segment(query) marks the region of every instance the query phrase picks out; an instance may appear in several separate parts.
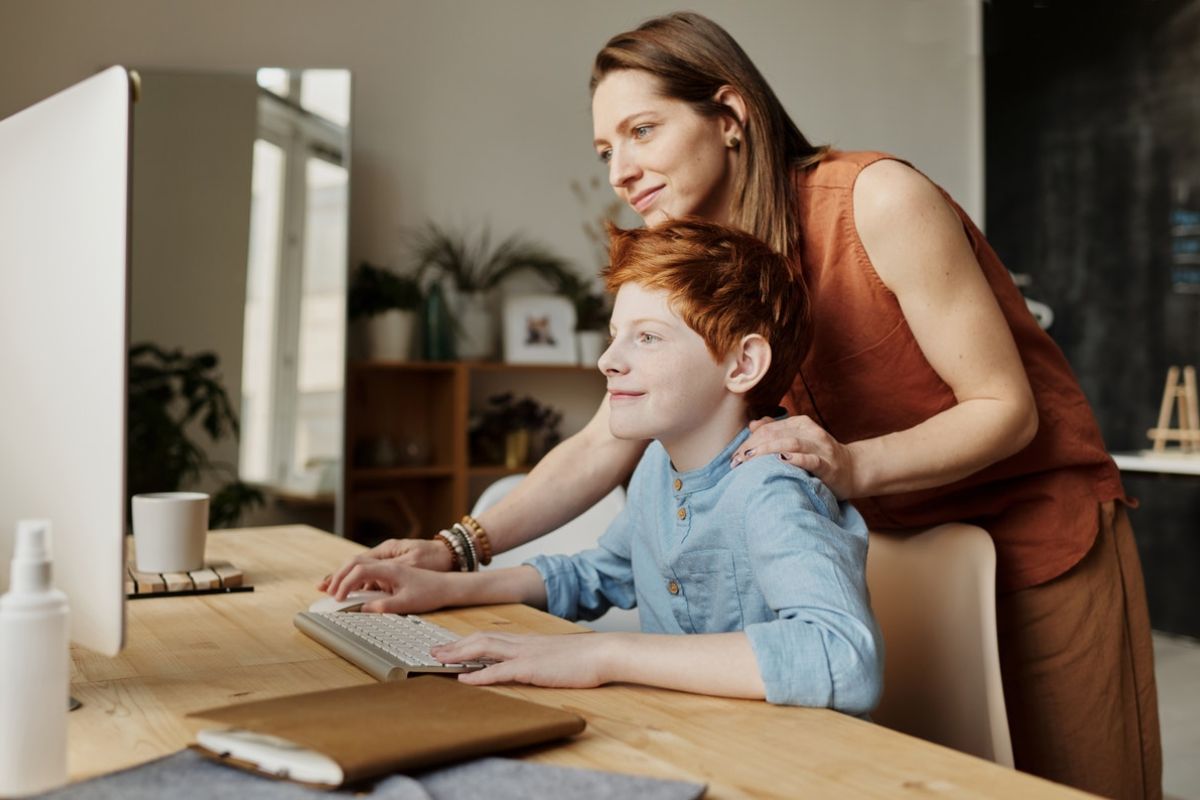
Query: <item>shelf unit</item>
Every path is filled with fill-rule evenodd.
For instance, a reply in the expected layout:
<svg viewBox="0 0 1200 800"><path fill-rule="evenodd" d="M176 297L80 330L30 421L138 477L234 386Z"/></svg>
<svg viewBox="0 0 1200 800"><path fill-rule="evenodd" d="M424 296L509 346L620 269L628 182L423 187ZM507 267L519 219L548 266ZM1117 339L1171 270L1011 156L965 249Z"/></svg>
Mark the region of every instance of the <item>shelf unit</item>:
<svg viewBox="0 0 1200 800"><path fill-rule="evenodd" d="M347 537L369 544L385 538L404 535L427 537L462 516L488 484L505 476L528 471L532 465L517 467L470 464L468 452L468 426L471 409L484 403L488 395L506 391L529 396L564 413L560 431L564 438L578 431L592 415L603 396L605 380L596 368L567 365L519 365L490 362L419 362L374 360L351 362L347 369L343 531ZM372 451L381 441L392 442L399 461L417 462L406 466L372 466Z"/></svg>

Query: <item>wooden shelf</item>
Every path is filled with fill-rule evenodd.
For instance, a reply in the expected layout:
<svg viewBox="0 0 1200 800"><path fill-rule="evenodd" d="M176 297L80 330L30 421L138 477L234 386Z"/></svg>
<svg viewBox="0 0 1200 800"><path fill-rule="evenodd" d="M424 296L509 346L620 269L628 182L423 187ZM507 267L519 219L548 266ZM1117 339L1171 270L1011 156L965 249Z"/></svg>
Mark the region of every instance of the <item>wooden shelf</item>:
<svg viewBox="0 0 1200 800"><path fill-rule="evenodd" d="M358 360L349 362L348 368L351 373L387 371L434 372L443 372L450 373L459 367L461 362L440 362L397 360L369 359L371 360Z"/></svg>
<svg viewBox="0 0 1200 800"><path fill-rule="evenodd" d="M501 372L505 373L526 372L544 372L574 374L599 374L599 370L594 366L569 365L563 364L515 364L500 362L465 362L465 366L471 371L480 372Z"/></svg>
<svg viewBox="0 0 1200 800"><path fill-rule="evenodd" d="M529 464L516 467L509 467L502 465L484 465L472 466L468 468L468 473L470 477L490 477L497 478L509 475L527 473L533 468L533 464Z"/></svg>
<svg viewBox="0 0 1200 800"><path fill-rule="evenodd" d="M452 477L456 470L451 466L400 467L369 467L357 467L352 470L352 480L357 482L361 481L434 478Z"/></svg>
<svg viewBox="0 0 1200 800"><path fill-rule="evenodd" d="M460 361L441 362L423 361L408 361L371 359L353 361L348 365L351 372L405 371L412 372L451 372L457 369L465 369L472 372L488 372L515 373L519 372L583 374L598 373L597 367L572 364L517 364L502 362Z"/></svg>
<svg viewBox="0 0 1200 800"><path fill-rule="evenodd" d="M529 471L532 465L510 468L500 465L470 465L468 430L472 404L481 407L493 394L511 391L532 396L561 410L575 408L570 421L563 424L559 433L567 438L590 420L594 406L583 410L580 405L599 401L604 389L604 376L594 367L552 364L510 364L499 362L442 362L362 360L348 363L345 407L344 464L355 464L355 453L375 440L391 440L397 443L418 441L427 447L434 465L415 467L350 467L343 472L344 530L348 537L369 544L397 535L428 536L468 512L474 499L492 480Z"/></svg>

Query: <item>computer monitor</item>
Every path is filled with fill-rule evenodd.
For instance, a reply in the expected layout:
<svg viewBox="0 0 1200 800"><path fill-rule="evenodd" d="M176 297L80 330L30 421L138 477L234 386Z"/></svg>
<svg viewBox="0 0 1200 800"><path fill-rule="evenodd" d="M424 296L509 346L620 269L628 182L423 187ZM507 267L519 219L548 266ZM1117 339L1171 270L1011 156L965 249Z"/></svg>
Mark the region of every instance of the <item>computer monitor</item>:
<svg viewBox="0 0 1200 800"><path fill-rule="evenodd" d="M52 521L54 583L69 597L72 641L102 654L114 655L122 648L124 633L125 462L128 326L128 203L131 94L129 72L114 66L0 122L0 591L7 591L16 520L41 517Z"/></svg>

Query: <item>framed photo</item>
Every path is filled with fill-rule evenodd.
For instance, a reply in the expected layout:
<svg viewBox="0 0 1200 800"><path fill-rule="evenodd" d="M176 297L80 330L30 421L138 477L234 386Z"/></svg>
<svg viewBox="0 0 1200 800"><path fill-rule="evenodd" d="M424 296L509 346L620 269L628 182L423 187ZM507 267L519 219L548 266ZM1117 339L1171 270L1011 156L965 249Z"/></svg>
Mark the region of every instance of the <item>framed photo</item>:
<svg viewBox="0 0 1200 800"><path fill-rule="evenodd" d="M504 361L510 363L533 364L576 364L575 321L575 309L568 299L555 295L522 295L505 298L503 319Z"/></svg>

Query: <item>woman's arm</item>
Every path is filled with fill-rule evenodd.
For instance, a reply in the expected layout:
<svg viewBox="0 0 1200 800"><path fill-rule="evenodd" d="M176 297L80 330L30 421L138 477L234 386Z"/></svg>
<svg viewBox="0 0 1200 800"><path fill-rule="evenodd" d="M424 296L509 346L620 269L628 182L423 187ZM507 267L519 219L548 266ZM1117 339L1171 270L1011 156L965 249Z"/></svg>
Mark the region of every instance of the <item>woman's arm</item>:
<svg viewBox="0 0 1200 800"><path fill-rule="evenodd" d="M481 671L459 675L459 681L481 685L510 682L565 688L588 688L612 682L626 682L704 694L756 699L765 698L765 691L748 638L741 632L715 634L669 635L630 633L605 633L558 636L528 636L499 633L478 633L431 651L436 658L448 663L487 658L499 662Z"/></svg>
<svg viewBox="0 0 1200 800"><path fill-rule="evenodd" d="M377 588L389 592L392 596L364 604L363 611L385 613L419 613L450 607L506 603L522 603L544 610L547 602L546 589L538 570L526 565L510 568L467 573L458 572L442 573L410 566L391 560L356 565L330 593L342 600L352 591L367 588Z"/></svg>
<svg viewBox="0 0 1200 800"><path fill-rule="evenodd" d="M495 552L504 552L557 528L580 515L619 485L633 471L648 442L615 439L609 430L609 405L607 394L595 415L581 431L562 442L541 459L526 478L504 499L479 517L479 521L486 531Z"/></svg>
<svg viewBox="0 0 1200 800"><path fill-rule="evenodd" d="M896 161L884 160L864 168L854 187L855 224L867 253L881 280L894 294L924 356L955 395L956 405L906 430L846 444L836 441L809 417L798 417L776 422L759 421L736 460L772 453L783 453L789 461L821 478L841 499L912 491L951 483L1021 450L1031 441L1039 425L1033 395L1008 324L972 250L958 217L934 186L914 170Z"/></svg>
<svg viewBox="0 0 1200 800"><path fill-rule="evenodd" d="M503 552L551 531L580 515L606 495L630 474L648 442L619 440L612 436L608 422L608 395L585 428L552 449L511 493L478 518L487 533L494 552ZM450 551L440 541L420 539L390 539L350 559L317 584L318 590L333 593L354 567L383 560L396 560L401 564L446 572L451 566ZM456 520L446 520L447 527Z"/></svg>

